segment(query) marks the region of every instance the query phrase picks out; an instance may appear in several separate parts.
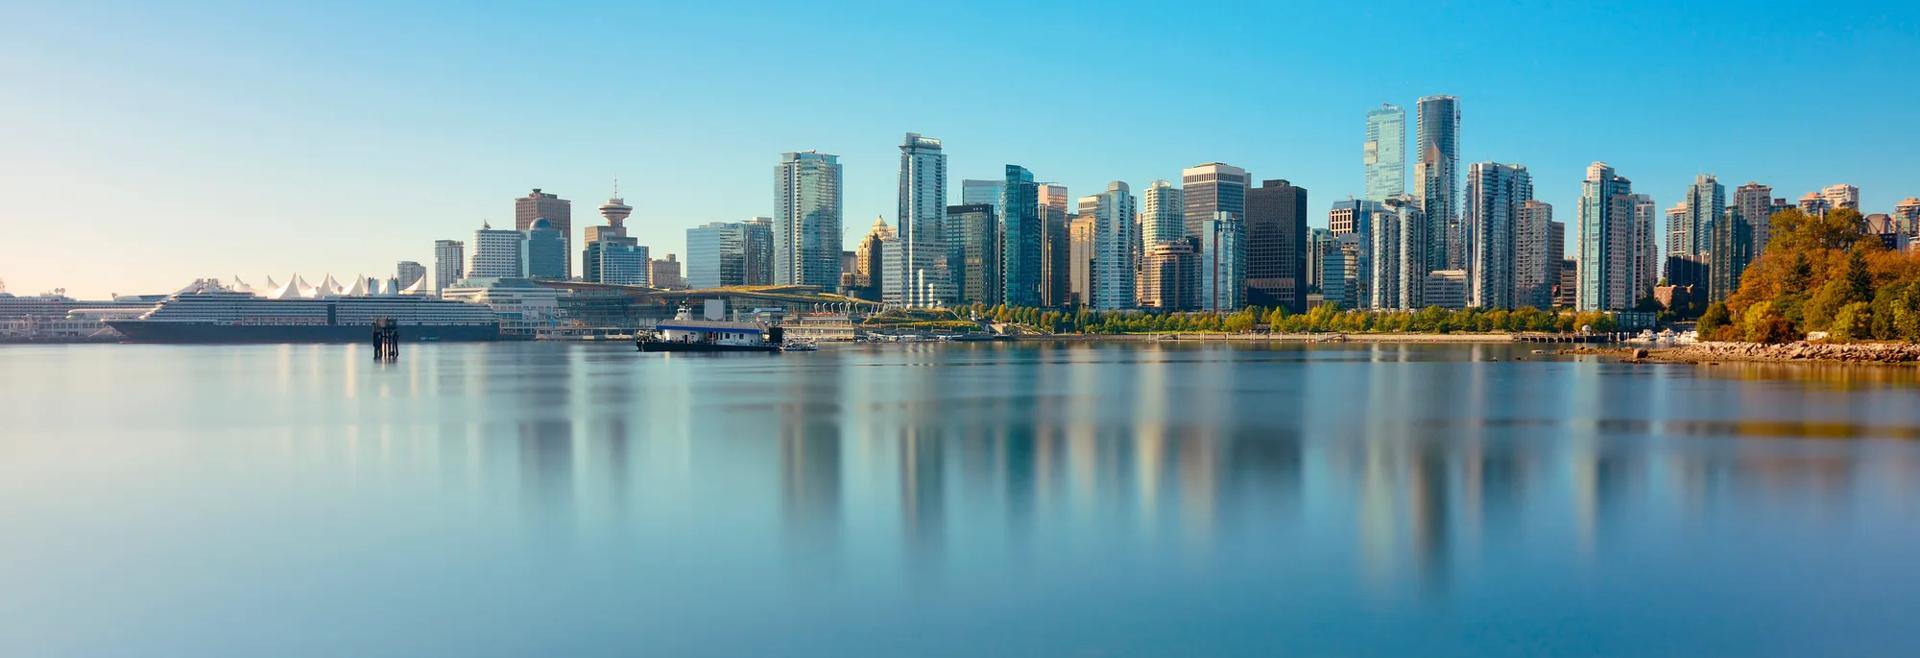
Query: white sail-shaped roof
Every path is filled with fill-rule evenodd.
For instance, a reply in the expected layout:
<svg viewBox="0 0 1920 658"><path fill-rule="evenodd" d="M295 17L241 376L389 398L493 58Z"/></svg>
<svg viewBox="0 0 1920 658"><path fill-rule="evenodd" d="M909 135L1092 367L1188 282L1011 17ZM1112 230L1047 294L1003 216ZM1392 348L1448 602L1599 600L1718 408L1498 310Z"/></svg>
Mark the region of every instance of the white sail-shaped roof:
<svg viewBox="0 0 1920 658"><path fill-rule="evenodd" d="M346 296L353 297L361 297L369 295L367 287L368 277L356 275L353 284L345 293Z"/></svg>
<svg viewBox="0 0 1920 658"><path fill-rule="evenodd" d="M303 285L298 279L297 275L287 283L273 290L266 292L265 296L269 299L281 300L298 299L304 298L299 289L299 285Z"/></svg>
<svg viewBox="0 0 1920 658"><path fill-rule="evenodd" d="M422 295L427 294L426 281L426 277L423 277L400 293L407 295Z"/></svg>
<svg viewBox="0 0 1920 658"><path fill-rule="evenodd" d="M255 293L254 289L237 275L232 278L232 284L231 288L236 292L249 293Z"/></svg>
<svg viewBox="0 0 1920 658"><path fill-rule="evenodd" d="M288 285L293 287L296 292L298 298L311 298L315 297L316 289L312 286L306 283L302 277L296 273L293 276Z"/></svg>
<svg viewBox="0 0 1920 658"><path fill-rule="evenodd" d="M276 283L270 275L268 275L265 280L265 284L261 290L265 292L271 292L281 287L280 284Z"/></svg>
<svg viewBox="0 0 1920 658"><path fill-rule="evenodd" d="M341 295L344 290L337 280L329 273L317 287L315 297L336 297Z"/></svg>

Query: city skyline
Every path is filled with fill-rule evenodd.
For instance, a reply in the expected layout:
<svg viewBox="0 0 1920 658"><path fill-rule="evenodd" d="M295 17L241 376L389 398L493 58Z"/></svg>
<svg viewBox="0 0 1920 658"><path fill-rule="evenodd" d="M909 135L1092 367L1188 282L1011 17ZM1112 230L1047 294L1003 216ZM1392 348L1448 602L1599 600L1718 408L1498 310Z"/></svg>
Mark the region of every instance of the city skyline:
<svg viewBox="0 0 1920 658"><path fill-rule="evenodd" d="M934 23L948 29L918 39L1021 43L982 13L942 8L828 8L806 15L775 12L728 25L730 38L704 44L710 9L692 8L658 15L615 7L418 9L379 16L354 8L267 9L239 16L194 6L87 12L49 6L20 13L21 35L0 48L16 66L0 70L20 101L0 111L18 149L0 172L0 190L14 200L0 245L0 274L16 293L63 287L83 296L164 291L193 278L237 271L383 273L397 260L427 261L435 239L460 239L483 220L510 227L505 201L536 187L589 206L608 196L616 177L633 212L631 234L657 254L683 253L686 228L772 214L764 168L780 153L813 149L842 156L846 186L842 249L852 248L869 216L894 217L898 135L910 131L940 136L950 157L948 181L995 178L1011 162L1078 192L1121 180L1138 190L1200 162L1225 162L1315 191L1308 221L1317 227L1333 201L1366 195L1361 160L1366 112L1388 102L1412 112L1419 96L1450 95L1461 99L1460 162L1499 161L1528 166L1540 200L1573 209L1586 164L1600 159L1632 174L1635 189L1670 207L1700 173L1713 173L1728 187L1758 180L1789 200L1842 181L1859 187L1863 209L1882 213L1920 190L1915 164L1902 159L1920 145L1902 118L1920 92L1901 55L1920 43L1916 9L1890 3L1870 8L1637 7L1635 26L1599 20L1600 8L1555 7L1497 20L1469 20L1418 4L1298 9L1288 21L1258 21L1267 8L1244 8L1258 31L1219 28L1210 14L1177 12L1117 29L1125 36L1160 30L1166 37L1124 54L1021 47L1054 74L1015 82L1009 93L1030 98L1102 83L1127 84L1176 67L1197 43L1235 51L1229 66L1202 76L1221 91L1203 123L1175 103L1136 104L1068 122L1030 109L857 103L863 93L905 83L907 92L945 93L986 66L938 48L911 49L891 25ZM1359 52L1337 47L1326 25L1388 18L1426 24L1453 36L1424 49L1399 44ZM1596 102L1568 75L1584 64L1567 42L1610 43L1613 68L1635 73L1638 96L1662 103ZM840 69L818 71L762 66L772 48L752 41L795 28L818 29ZM534 19L567 36L559 48L493 53L483 37ZM1281 104L1245 76L1281 60L1317 93L1312 104ZM1534 56L1518 68L1467 68L1484 36L1498 33ZM579 103L498 102L500 87L541 77ZM1808 78L1874 102L1841 103L1821 94L1782 95L1772 90ZM752 103L782 80L803 91L792 103ZM1068 25L1069 8L1032 8L1032 23ZM356 53L331 57L340 29L354 25ZM1684 40L1675 32L1692 23L1720 27ZM1841 57L1831 42L1876 44ZM627 25L649 25L649 39L630 39ZM577 260L582 237L575 226L568 255Z"/></svg>

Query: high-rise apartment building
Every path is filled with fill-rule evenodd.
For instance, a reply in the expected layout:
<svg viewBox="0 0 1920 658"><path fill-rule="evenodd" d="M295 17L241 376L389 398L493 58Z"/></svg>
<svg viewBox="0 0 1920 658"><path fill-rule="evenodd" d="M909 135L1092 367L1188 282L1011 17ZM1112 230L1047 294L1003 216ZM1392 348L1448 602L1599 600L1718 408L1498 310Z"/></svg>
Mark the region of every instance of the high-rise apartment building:
<svg viewBox="0 0 1920 658"><path fill-rule="evenodd" d="M1633 234L1634 203L1631 182L1602 161L1589 165L1578 204L1579 240L1578 310L1625 310L1633 306Z"/></svg>
<svg viewBox="0 0 1920 658"><path fill-rule="evenodd" d="M758 217L740 222L713 222L686 230L688 255L686 281L689 288L704 289L731 286L771 284L773 275L772 223L770 218Z"/></svg>
<svg viewBox="0 0 1920 658"><path fill-rule="evenodd" d="M536 219L547 218L553 229L559 232L562 239L562 276L556 278L566 279L572 277L571 260L571 202L535 187L527 196L515 199L515 230L523 232L527 231Z"/></svg>
<svg viewBox="0 0 1920 658"><path fill-rule="evenodd" d="M775 215L770 227L773 274L775 284L815 286L824 291L836 290L840 277L839 256L842 244L843 208L842 170L837 156L811 151L783 153L776 170L775 193Z"/></svg>
<svg viewBox="0 0 1920 658"><path fill-rule="evenodd" d="M1068 305L1089 306L1093 303L1095 243L1095 217L1075 214L1069 220L1069 244L1068 273L1069 293L1066 301Z"/></svg>
<svg viewBox="0 0 1920 658"><path fill-rule="evenodd" d="M1838 209L1845 208L1858 211L1860 207L1860 195L1859 188L1849 184L1840 183L1824 187L1820 192L1820 196L1826 201L1828 209Z"/></svg>
<svg viewBox="0 0 1920 658"><path fill-rule="evenodd" d="M1200 259L1195 238L1181 238L1176 240L1155 242L1143 254L1140 270L1138 297L1140 307L1169 311L1189 310L1197 307L1200 301Z"/></svg>
<svg viewBox="0 0 1920 658"><path fill-rule="evenodd" d="M1140 235L1142 243L1147 246L1163 242L1169 242L1186 237L1183 190L1164 180L1156 180L1141 194Z"/></svg>
<svg viewBox="0 0 1920 658"><path fill-rule="evenodd" d="M399 261L396 265L396 272L395 281L400 289L406 289L425 278L427 271L423 265L414 261Z"/></svg>
<svg viewBox="0 0 1920 658"><path fill-rule="evenodd" d="M1200 233L1196 236L1200 258L1200 274L1199 309L1215 313L1231 313L1246 306L1245 291L1247 258L1245 221L1229 212L1216 212L1214 217L1202 222Z"/></svg>
<svg viewBox="0 0 1920 658"><path fill-rule="evenodd" d="M1771 187L1753 181L1736 188L1730 207L1742 221L1748 225L1748 231L1751 237L1751 247L1753 256L1757 258L1764 249L1771 236L1771 216L1774 211L1774 200Z"/></svg>
<svg viewBox="0 0 1920 658"><path fill-rule="evenodd" d="M1820 194L1816 192L1810 192L1802 196L1799 202L1799 208L1808 215L1823 216L1832 208L1831 202Z"/></svg>
<svg viewBox="0 0 1920 658"><path fill-rule="evenodd" d="M896 277L900 284L888 288L899 291L901 298L884 300L891 304L913 307L939 306L956 301L951 283L945 270L946 252L941 228L946 206L946 159L940 140L908 132L900 147L897 228L902 250L899 272L887 272L889 279Z"/></svg>
<svg viewBox="0 0 1920 658"><path fill-rule="evenodd" d="M1322 287L1323 299L1344 309L1356 309L1369 308L1368 288L1370 284L1368 261L1371 247L1365 234L1349 233L1336 236L1333 244L1323 262Z"/></svg>
<svg viewBox="0 0 1920 658"><path fill-rule="evenodd" d="M1036 203L1036 212L1041 230L1040 237L1038 291L1039 305L1049 307L1065 306L1071 303L1072 238L1070 234L1070 222L1074 215L1071 199L1065 186L1055 183L1038 183L1033 186Z"/></svg>
<svg viewBox="0 0 1920 658"><path fill-rule="evenodd" d="M1550 308L1552 289L1557 280L1557 267L1563 256L1557 250L1561 248L1558 241L1552 239L1550 233L1558 222L1552 221L1552 205L1531 198L1514 209L1514 227L1513 282L1515 307Z"/></svg>
<svg viewBox="0 0 1920 658"><path fill-rule="evenodd" d="M1334 202L1328 214L1329 228L1335 236L1351 234L1371 234L1371 216L1385 207L1381 202L1369 199L1349 199Z"/></svg>
<svg viewBox="0 0 1920 658"><path fill-rule="evenodd" d="M775 269L773 223L770 217L754 217L742 222L743 242L746 258L744 266L745 274L745 285L770 285L775 283Z"/></svg>
<svg viewBox="0 0 1920 658"><path fill-rule="evenodd" d="M1710 251L1710 232L1714 221L1723 216L1726 208L1725 189L1712 174L1700 174L1688 189L1685 202L1686 214L1678 221L1669 225L1669 253L1682 255L1699 256Z"/></svg>
<svg viewBox="0 0 1920 658"><path fill-rule="evenodd" d="M1366 137L1363 147L1366 199L1377 202L1406 192L1406 116L1403 108L1390 104L1384 104L1378 108L1368 111L1366 118Z"/></svg>
<svg viewBox="0 0 1920 658"><path fill-rule="evenodd" d="M465 264L464 243L456 240L436 240L434 244L434 257L435 267L431 287L436 296L443 290L457 284L465 275Z"/></svg>
<svg viewBox="0 0 1920 658"><path fill-rule="evenodd" d="M1741 278L1753 255L1751 225L1741 217L1737 208L1727 208L1721 221L1715 222L1711 229L1708 263L1708 300L1713 301L1724 301L1738 289Z"/></svg>
<svg viewBox="0 0 1920 658"><path fill-rule="evenodd" d="M1570 260L1565 258L1567 229L1564 221L1550 220L1548 224L1547 234L1548 248L1548 260L1551 270L1547 278L1548 283L1557 288L1562 275L1561 268ZM1551 207L1547 207L1548 215L1551 216ZM1571 303L1564 306L1572 307ZM1559 305L1556 300L1553 305Z"/></svg>
<svg viewBox="0 0 1920 658"><path fill-rule="evenodd" d="M1420 200L1410 195L1398 195L1387 199L1382 210L1374 214L1369 263L1372 282L1369 289L1371 308L1379 310L1416 310L1423 307L1425 283L1431 261L1429 253L1433 245L1430 235L1430 224L1420 208Z"/></svg>
<svg viewBox="0 0 1920 658"><path fill-rule="evenodd" d="M1893 215L1899 231L1910 236L1920 232L1920 198L1907 197L1895 205ZM1760 232L1756 231L1756 257L1760 250L1757 245L1763 242L1757 238Z"/></svg>
<svg viewBox="0 0 1920 658"><path fill-rule="evenodd" d="M1043 306L1043 269L1045 265L1045 224L1041 212L1039 190L1030 171L1020 165L1005 165L1000 206L1006 213L1002 219L1002 277L1004 285L1001 297L1007 305L1019 307Z"/></svg>
<svg viewBox="0 0 1920 658"><path fill-rule="evenodd" d="M1468 304L1478 307L1511 309L1519 306L1516 284L1518 277L1516 267L1517 233L1516 226L1521 206L1534 197L1530 173L1524 166L1491 162L1472 163L1468 169L1465 219L1466 223L1465 240L1469 257L1465 270L1468 281Z"/></svg>
<svg viewBox="0 0 1920 658"><path fill-rule="evenodd" d="M1182 170L1183 210L1185 229L1188 235L1197 234L1201 223L1213 217L1215 212L1229 212L1245 220L1246 198L1251 180L1246 170L1214 161Z"/></svg>
<svg viewBox="0 0 1920 658"><path fill-rule="evenodd" d="M1643 194L1633 194L1632 246L1630 250L1632 262L1631 287L1630 297L1636 302L1650 297L1660 277L1661 260L1655 225L1658 215L1657 205L1650 196Z"/></svg>
<svg viewBox="0 0 1920 658"><path fill-rule="evenodd" d="M1249 190L1246 197L1245 214L1247 241L1247 304L1265 307L1283 306L1291 313L1306 312L1306 292L1305 269L1307 190L1293 185L1285 179L1264 180L1260 187Z"/></svg>
<svg viewBox="0 0 1920 658"><path fill-rule="evenodd" d="M1329 250L1333 248L1334 236L1330 230L1316 227L1309 227L1307 232L1306 259L1306 284L1309 293L1316 292L1323 292L1324 260Z"/></svg>
<svg viewBox="0 0 1920 658"><path fill-rule="evenodd" d="M1458 100L1452 96L1428 96L1418 99L1416 110L1417 131L1416 138L1417 158L1414 171L1415 195L1419 200L1430 229L1428 238L1433 242L1428 254L1430 270L1462 268L1466 259L1459 214L1458 187L1459 132L1460 114Z"/></svg>
<svg viewBox="0 0 1920 658"><path fill-rule="evenodd" d="M492 229L490 225L483 223L483 227L475 232L473 252L465 275L470 278L517 278L527 276L524 258L524 246L525 234L518 230Z"/></svg>
<svg viewBox="0 0 1920 658"><path fill-rule="evenodd" d="M999 223L992 204L968 204L951 206L946 209L946 239L949 250L948 272L953 278L962 304L980 303L990 306L1000 304L1004 290L1004 282L999 273L1001 265Z"/></svg>
<svg viewBox="0 0 1920 658"><path fill-rule="evenodd" d="M1125 182L1113 181L1103 193L1081 197L1079 204L1080 215L1093 219L1092 307L1098 310L1115 310L1133 308L1135 301L1135 267L1133 253L1136 201Z"/></svg>

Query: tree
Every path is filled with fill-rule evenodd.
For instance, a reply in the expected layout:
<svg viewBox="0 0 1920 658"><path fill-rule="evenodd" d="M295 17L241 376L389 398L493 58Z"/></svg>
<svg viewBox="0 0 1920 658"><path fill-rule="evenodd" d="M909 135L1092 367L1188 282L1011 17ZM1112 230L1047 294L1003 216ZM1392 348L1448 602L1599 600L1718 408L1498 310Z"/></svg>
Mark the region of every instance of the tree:
<svg viewBox="0 0 1920 658"><path fill-rule="evenodd" d="M1708 306L1705 312L1700 318L1696 326L1696 330L1700 338L1706 340L1716 340L1721 339L1715 335L1721 333L1731 325L1731 318L1726 302L1714 302Z"/></svg>

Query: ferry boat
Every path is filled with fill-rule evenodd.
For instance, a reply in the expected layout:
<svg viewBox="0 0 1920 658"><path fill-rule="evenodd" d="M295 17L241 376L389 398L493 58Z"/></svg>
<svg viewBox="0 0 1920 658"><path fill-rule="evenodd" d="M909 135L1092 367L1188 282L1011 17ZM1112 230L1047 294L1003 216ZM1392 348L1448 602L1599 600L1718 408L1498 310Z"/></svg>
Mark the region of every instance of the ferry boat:
<svg viewBox="0 0 1920 658"><path fill-rule="evenodd" d="M202 279L164 298L149 311L129 318L109 319L105 322L131 342L170 343L253 343L360 342L370 340L375 321L388 318L397 324L401 341L486 341L500 339L499 316L488 306L435 298L424 294L418 285L406 291L371 292L366 280L356 281L352 290L336 291L337 284L308 287L297 276L278 289L262 296L241 285L230 287L215 279Z"/></svg>
<svg viewBox="0 0 1920 658"><path fill-rule="evenodd" d="M640 332L635 336L636 349L641 352L777 352L781 350L782 332L780 328L751 322L732 322L694 319L690 308L682 306L673 319L658 323L651 332Z"/></svg>

